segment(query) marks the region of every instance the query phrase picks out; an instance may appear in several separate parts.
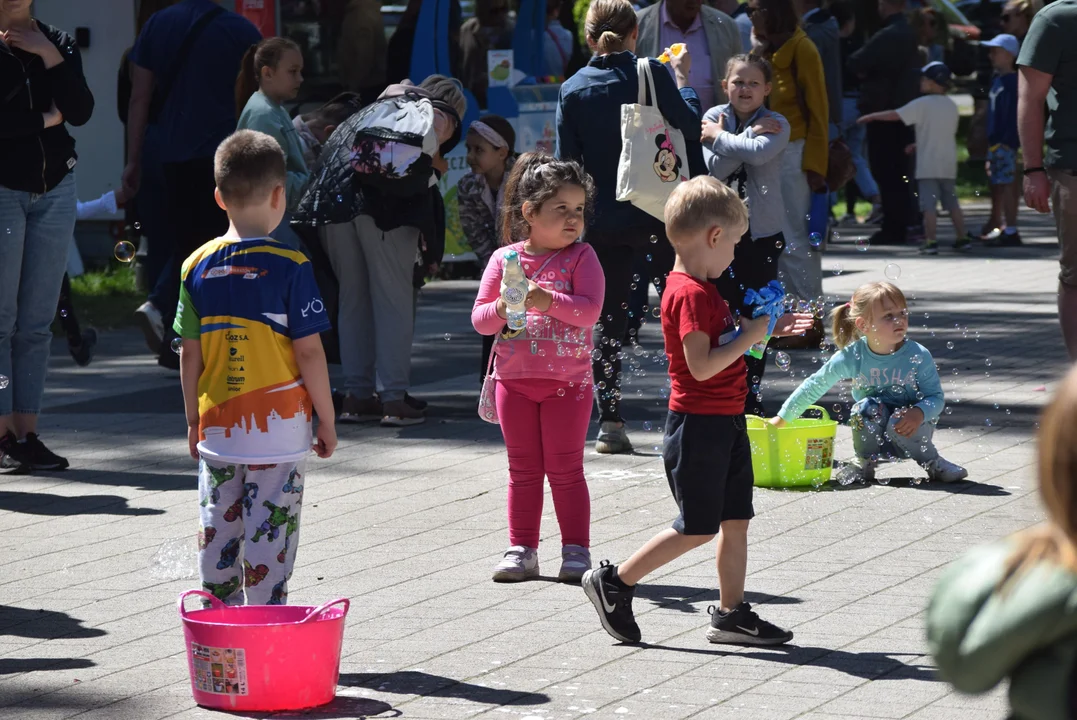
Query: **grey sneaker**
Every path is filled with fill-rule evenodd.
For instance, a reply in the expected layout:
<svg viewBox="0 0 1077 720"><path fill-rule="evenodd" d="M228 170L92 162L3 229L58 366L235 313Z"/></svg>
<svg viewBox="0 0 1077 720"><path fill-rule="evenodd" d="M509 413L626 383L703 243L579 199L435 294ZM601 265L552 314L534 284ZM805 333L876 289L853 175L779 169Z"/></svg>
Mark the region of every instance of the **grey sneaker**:
<svg viewBox="0 0 1077 720"><path fill-rule="evenodd" d="M502 559L495 568L492 578L494 582L518 582L539 576L539 569L537 549L523 546L513 546L507 549Z"/></svg>
<svg viewBox="0 0 1077 720"><path fill-rule="evenodd" d="M578 545L565 545L562 549L562 562L557 581L568 584L579 584L583 576L592 566L591 557L588 549Z"/></svg>
<svg viewBox="0 0 1077 720"><path fill-rule="evenodd" d="M146 301L135 311L136 319L143 333L147 346L154 355L160 351L164 335L164 329L163 318L159 310L150 301Z"/></svg>
<svg viewBox="0 0 1077 720"><path fill-rule="evenodd" d="M925 465L925 469L927 472L930 480L946 483L955 482L967 478L968 474L967 469L946 460L940 456Z"/></svg>
<svg viewBox="0 0 1077 720"><path fill-rule="evenodd" d="M627 435L626 429L623 423L608 421L601 423L595 447L596 452L603 454L613 454L630 453L634 449Z"/></svg>
<svg viewBox="0 0 1077 720"><path fill-rule="evenodd" d="M874 480L877 463L868 458L864 458L856 457L844 464L838 471L835 478L838 483L843 486L847 486L855 482L859 482L868 483Z"/></svg>

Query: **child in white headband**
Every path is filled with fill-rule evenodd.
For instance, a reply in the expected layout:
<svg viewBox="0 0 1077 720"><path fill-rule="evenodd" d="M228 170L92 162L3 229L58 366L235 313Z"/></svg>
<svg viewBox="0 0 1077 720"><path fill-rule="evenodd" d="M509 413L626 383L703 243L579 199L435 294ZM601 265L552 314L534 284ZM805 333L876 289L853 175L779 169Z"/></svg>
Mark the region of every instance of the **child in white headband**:
<svg viewBox="0 0 1077 720"><path fill-rule="evenodd" d="M495 115L486 115L471 124L466 135L467 161L472 171L460 180L457 187L460 222L468 243L477 256L480 272L484 269L493 253L500 246L499 221L505 182L512 168L515 155L515 133L511 124L505 118ZM484 336L480 381L485 374L493 342L493 336Z"/></svg>

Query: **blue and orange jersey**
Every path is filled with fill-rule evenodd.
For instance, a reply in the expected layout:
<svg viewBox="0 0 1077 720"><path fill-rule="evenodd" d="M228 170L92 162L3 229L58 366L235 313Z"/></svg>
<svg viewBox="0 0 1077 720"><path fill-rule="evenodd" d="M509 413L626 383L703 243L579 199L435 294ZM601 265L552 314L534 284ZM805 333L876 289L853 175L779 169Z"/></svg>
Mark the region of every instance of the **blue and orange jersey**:
<svg viewBox="0 0 1077 720"><path fill-rule="evenodd" d="M183 339L200 339L204 370L198 383L201 440L197 449L207 458L242 463L288 462L305 456L311 447L312 402L301 377L292 346L293 341L331 328L310 263L304 255L271 239L221 239L208 242L186 259L181 272L182 282L174 329Z"/></svg>

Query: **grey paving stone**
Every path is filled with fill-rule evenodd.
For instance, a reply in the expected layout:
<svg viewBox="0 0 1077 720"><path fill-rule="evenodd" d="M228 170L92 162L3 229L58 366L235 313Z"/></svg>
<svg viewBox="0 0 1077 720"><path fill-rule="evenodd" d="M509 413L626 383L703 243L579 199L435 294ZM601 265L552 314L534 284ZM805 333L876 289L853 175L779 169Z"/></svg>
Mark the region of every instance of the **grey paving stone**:
<svg viewBox="0 0 1077 720"><path fill-rule="evenodd" d="M840 299L896 262L912 304L913 336L928 346L938 362L950 405L935 437L946 456L969 466L973 483L912 485L916 467L888 466L889 484L804 491L757 490L749 556L748 597L764 617L795 629L797 646L782 650L712 646L704 640L708 606L719 601L712 548L698 550L662 569L641 586L634 605L648 645L622 646L604 634L580 589L545 582L503 587L489 582L490 570L508 543L505 516L506 461L499 431L475 418L473 372L479 349L468 320L475 282L436 283L424 290L414 359L415 395L432 400L431 422L413 429L342 425L337 455L310 464L298 564L290 585L291 603L315 604L340 595L351 597L338 699L322 712L273 716L344 718L399 714L406 718L733 718L899 718L1002 720L1007 708L1002 689L977 698L956 694L937 679L924 642L922 608L942 568L968 547L1035 524L1044 516L1035 494L1033 435L1038 412L1068 364L1060 342L1052 289L1043 284L1057 268L1047 220L1022 216L1031 244L1016 250L977 250L972 256L921 258L910 248L872 248L864 254L838 242L823 259L826 292ZM0 717L51 720L70 717L159 719L224 717L193 705L174 598L197 580L154 576L151 559L164 543L193 536L197 523L195 467L185 454L175 377L152 364L135 332L101 332L101 354L88 369L74 368L60 344L53 354L41 432L73 462L69 473L0 478ZM592 502L593 557L620 561L673 519L674 510L658 453L665 416L665 374L656 321L646 323L642 349L626 351L625 412L638 455L609 457L584 455ZM825 359L821 352L792 352L790 373L768 367L764 396L777 402ZM546 493L540 554L544 573L556 571L560 539L551 499ZM836 456L852 452L849 429L838 427ZM847 408L848 393L836 389L822 404ZM1014 317L1021 323L1022 340L1013 343Z"/></svg>

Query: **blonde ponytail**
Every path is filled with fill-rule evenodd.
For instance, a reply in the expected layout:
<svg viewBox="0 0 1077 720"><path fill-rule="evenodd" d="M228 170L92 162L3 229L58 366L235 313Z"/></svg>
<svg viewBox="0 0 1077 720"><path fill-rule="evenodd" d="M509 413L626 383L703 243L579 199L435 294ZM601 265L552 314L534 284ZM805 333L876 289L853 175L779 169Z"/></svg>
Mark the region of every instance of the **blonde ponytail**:
<svg viewBox="0 0 1077 720"><path fill-rule="evenodd" d="M626 0L594 0L588 10L585 26L586 35L590 45L597 53L602 55L625 51L625 43L637 27L637 18L631 3Z"/></svg>

